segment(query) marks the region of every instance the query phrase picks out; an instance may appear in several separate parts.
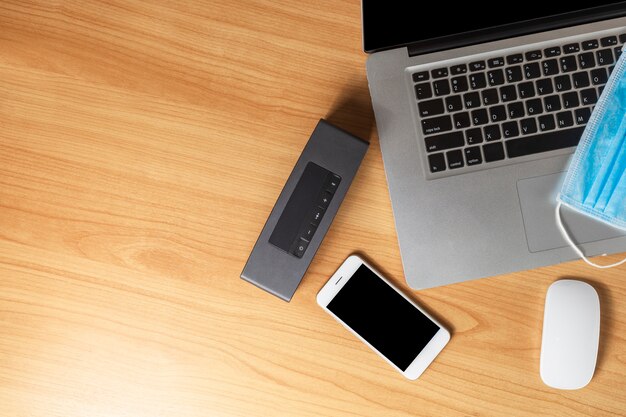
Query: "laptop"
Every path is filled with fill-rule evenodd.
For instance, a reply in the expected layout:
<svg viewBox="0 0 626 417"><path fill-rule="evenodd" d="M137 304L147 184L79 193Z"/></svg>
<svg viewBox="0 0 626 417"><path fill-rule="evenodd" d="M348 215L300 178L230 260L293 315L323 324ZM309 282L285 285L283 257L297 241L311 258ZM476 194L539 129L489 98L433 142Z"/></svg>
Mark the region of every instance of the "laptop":
<svg viewBox="0 0 626 417"><path fill-rule="evenodd" d="M422 9L417 2L388 2L362 0L364 48L368 53L367 74L406 279L411 288L421 289L554 264L578 258L561 236L555 221L556 196L579 138L626 39L626 2L589 2L589 8L581 9L573 2L541 2L507 3L506 7L491 10L493 3L430 3ZM626 251L626 233L562 208L563 223L588 256Z"/></svg>

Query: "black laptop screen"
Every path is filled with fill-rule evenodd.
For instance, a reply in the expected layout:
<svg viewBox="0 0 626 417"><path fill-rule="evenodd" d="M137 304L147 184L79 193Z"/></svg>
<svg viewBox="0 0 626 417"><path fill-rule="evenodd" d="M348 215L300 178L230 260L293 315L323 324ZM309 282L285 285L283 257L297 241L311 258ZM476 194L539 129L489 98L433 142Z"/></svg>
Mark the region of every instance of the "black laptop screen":
<svg viewBox="0 0 626 417"><path fill-rule="evenodd" d="M517 24L518 29L530 26L520 23L538 19L555 21L566 16L590 17L594 15L607 16L603 13L626 9L626 1L600 1L586 2L587 6L594 9L577 7L578 2L558 2L530 0L519 2L490 3L486 2L459 2L431 1L427 4L416 1L399 1L363 0L364 49L368 52L414 43L426 45L426 51L435 49L429 46L433 39L443 38L449 40L455 36L463 33L488 30L493 36L494 28L505 25L509 26ZM498 10L487 10L493 7L498 7ZM527 34L537 30L526 30ZM495 5L502 4L502 8Z"/></svg>

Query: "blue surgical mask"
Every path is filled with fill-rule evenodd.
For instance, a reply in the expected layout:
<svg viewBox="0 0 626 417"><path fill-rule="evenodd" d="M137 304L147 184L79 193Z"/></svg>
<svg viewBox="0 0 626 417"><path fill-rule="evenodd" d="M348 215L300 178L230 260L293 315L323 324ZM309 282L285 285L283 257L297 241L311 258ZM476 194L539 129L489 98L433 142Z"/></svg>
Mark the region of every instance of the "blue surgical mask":
<svg viewBox="0 0 626 417"><path fill-rule="evenodd" d="M558 198L556 218L561 232L568 242L585 261L591 265L603 268L615 266L624 263L626 259L615 264L602 266L595 264L587 259L579 248L575 246L561 222L560 215L560 206L564 205L593 218L626 231L626 59L626 53L623 53L617 63L591 116L571 162Z"/></svg>

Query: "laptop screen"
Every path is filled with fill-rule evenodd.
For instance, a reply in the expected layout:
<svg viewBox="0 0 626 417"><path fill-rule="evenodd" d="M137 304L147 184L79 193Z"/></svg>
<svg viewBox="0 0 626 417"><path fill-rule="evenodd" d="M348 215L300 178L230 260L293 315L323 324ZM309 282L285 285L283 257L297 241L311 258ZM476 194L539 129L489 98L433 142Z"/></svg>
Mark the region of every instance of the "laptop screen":
<svg viewBox="0 0 626 417"><path fill-rule="evenodd" d="M492 40L525 33L530 33L545 29L529 23L553 22L551 28L560 27L554 23L568 17L578 17L580 23L609 17L608 13L626 9L626 1L600 1L586 2L594 8L580 8L577 2L558 2L530 0L522 2L508 2L507 6L495 11L486 12L485 8L493 7L494 3L433 1L421 7L425 3L414 1L395 1L363 0L364 49L366 53L414 43L425 52L472 43L468 34L490 34L477 41ZM452 42L462 33L465 42ZM518 29L513 33L505 31L512 28ZM492 19L495 14L498 18Z"/></svg>

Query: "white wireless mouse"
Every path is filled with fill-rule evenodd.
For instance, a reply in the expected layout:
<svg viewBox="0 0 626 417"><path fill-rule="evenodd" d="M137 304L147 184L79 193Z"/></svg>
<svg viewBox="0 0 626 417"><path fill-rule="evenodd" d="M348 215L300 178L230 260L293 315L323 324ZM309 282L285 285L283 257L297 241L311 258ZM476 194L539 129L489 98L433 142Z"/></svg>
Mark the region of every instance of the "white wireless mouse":
<svg viewBox="0 0 626 417"><path fill-rule="evenodd" d="M544 314L543 331L540 364L540 374L544 383L552 388L572 390L582 388L589 383L594 373L597 357L600 326L600 311L599 298L594 288L585 282L574 280L559 280L551 285L547 291Z"/></svg>

